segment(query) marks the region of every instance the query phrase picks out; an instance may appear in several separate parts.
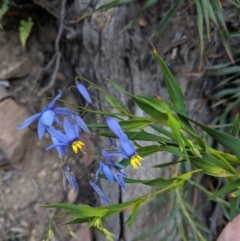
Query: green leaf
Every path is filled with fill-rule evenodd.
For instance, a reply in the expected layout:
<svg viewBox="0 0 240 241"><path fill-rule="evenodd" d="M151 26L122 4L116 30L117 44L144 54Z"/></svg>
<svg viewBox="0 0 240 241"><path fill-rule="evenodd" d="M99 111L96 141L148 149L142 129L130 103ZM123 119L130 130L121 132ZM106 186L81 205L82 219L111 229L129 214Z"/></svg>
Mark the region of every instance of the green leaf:
<svg viewBox="0 0 240 241"><path fill-rule="evenodd" d="M184 0L177 0L175 3L171 4L171 7L169 7L161 20L157 27L156 31L157 33L161 31L162 29L171 18L174 15L181 5L183 1Z"/></svg>
<svg viewBox="0 0 240 241"><path fill-rule="evenodd" d="M176 144L176 142L167 138L159 136L143 131L139 132L129 131L125 131L125 133L128 137L130 140L134 140L151 141L159 142L161 143ZM102 135L102 136L114 138L117 137L111 132L105 132L100 134Z"/></svg>
<svg viewBox="0 0 240 241"><path fill-rule="evenodd" d="M76 235L77 234L72 231L69 231L69 233L74 239L75 237L75 239L80 241L79 237Z"/></svg>
<svg viewBox="0 0 240 241"><path fill-rule="evenodd" d="M137 202L139 203L136 203L131 214L127 220L126 219L126 223L127 223L130 230L131 230L135 219L139 211L139 209L142 203L141 202Z"/></svg>
<svg viewBox="0 0 240 241"><path fill-rule="evenodd" d="M158 53L154 47L154 54L162 70L166 84L168 91L170 97L174 106L181 112L185 114L186 113L185 111L183 95L181 90L176 80L170 71L167 66Z"/></svg>
<svg viewBox="0 0 240 241"><path fill-rule="evenodd" d="M167 104L161 99L153 99L145 96L139 95L134 95L136 96L132 96L132 97L135 102L136 98L137 100L145 103L154 108L158 111L162 113L166 113L170 111L170 110Z"/></svg>
<svg viewBox="0 0 240 241"><path fill-rule="evenodd" d="M225 163L209 154L203 154L201 159L189 157L191 161L192 164L201 169L206 173L213 176L220 177L236 176L236 170L235 173L232 169L232 166L231 168Z"/></svg>
<svg viewBox="0 0 240 241"><path fill-rule="evenodd" d="M239 202L239 197L231 197L230 199L229 197L230 207L230 217L232 221L233 219L237 214L238 212L237 213L237 209Z"/></svg>
<svg viewBox="0 0 240 241"><path fill-rule="evenodd" d="M233 136L218 130L213 129L203 125L199 123L195 123L210 135L218 142L226 148L231 151L231 152L239 157L240 157L240 140Z"/></svg>
<svg viewBox="0 0 240 241"><path fill-rule="evenodd" d="M181 129L181 125L178 120L177 120L173 114L169 113L168 112L168 116L169 126L171 129L175 137L175 141L176 139L179 145L180 149L181 152L182 150L182 153L185 149L185 144L182 136Z"/></svg>
<svg viewBox="0 0 240 241"><path fill-rule="evenodd" d="M4 29L3 28L1 24L1 20L2 18L7 12L9 8L9 1L7 0L3 0L3 2L0 9L0 30Z"/></svg>
<svg viewBox="0 0 240 241"><path fill-rule="evenodd" d="M240 127L239 115L238 113L234 119L232 130L231 134L236 137L238 136Z"/></svg>
<svg viewBox="0 0 240 241"><path fill-rule="evenodd" d="M156 168L161 168L168 167L169 166L178 164L186 161L187 160L183 160L179 161L169 162L161 164L159 164L152 167Z"/></svg>
<svg viewBox="0 0 240 241"><path fill-rule="evenodd" d="M148 180L140 180L136 179L124 178L125 183L132 183L130 184L136 183L137 185L137 183L146 185L155 187L164 186L165 186L174 182L175 180L170 179L156 178L158 179Z"/></svg>
<svg viewBox="0 0 240 241"><path fill-rule="evenodd" d="M163 128L158 125L154 124L150 124L152 125L148 125L155 130L171 139L174 139L174 135L169 131Z"/></svg>
<svg viewBox="0 0 240 241"><path fill-rule="evenodd" d="M135 17L135 18L142 14L144 12L151 7L158 1L156 0L148 0L144 5L144 6L140 8L140 9L137 13Z"/></svg>
<svg viewBox="0 0 240 241"><path fill-rule="evenodd" d="M128 4L134 0L110 0L103 4L94 11L106 10L112 8L118 7L119 6Z"/></svg>
<svg viewBox="0 0 240 241"><path fill-rule="evenodd" d="M168 122L167 117L167 115L158 111L156 111L156 109L147 103L143 101L136 98L134 98L134 101L139 107L141 109L147 114L151 117L158 121L160 123L166 126L167 126Z"/></svg>
<svg viewBox="0 0 240 241"><path fill-rule="evenodd" d="M187 119L192 122L198 126L206 132L211 136L218 142L233 153L239 157L240 157L240 140L235 137L231 135L218 130L213 129L197 122L188 117L189 116L184 115L173 106L170 106L172 110L173 110L183 117Z"/></svg>
<svg viewBox="0 0 240 241"><path fill-rule="evenodd" d="M161 145L160 147L162 151L165 151L172 154L177 156L186 158L186 155L180 151L179 152L179 148L171 146L165 146Z"/></svg>
<svg viewBox="0 0 240 241"><path fill-rule="evenodd" d="M226 34L228 35L228 32L227 28L223 14L223 12L219 5L219 2L214 0L211 1L211 2L215 11L217 17L219 21L224 29Z"/></svg>
<svg viewBox="0 0 240 241"><path fill-rule="evenodd" d="M200 41L200 61L199 70L201 70L202 66L203 55L204 47L204 42L203 25L203 14L200 2L198 1L200 0L196 0L195 3L196 3L197 15L197 25Z"/></svg>
<svg viewBox="0 0 240 241"><path fill-rule="evenodd" d="M63 225L73 224L80 223L85 223L90 221L93 217L80 217L82 216L78 213L74 212L70 212L65 215L68 216L75 218L73 220L62 224Z"/></svg>
<svg viewBox="0 0 240 241"><path fill-rule="evenodd" d="M29 17L28 20L23 20L23 18L20 22L19 32L20 38L21 43L24 48L26 44L26 42L32 30L32 28L34 24L31 17Z"/></svg>
<svg viewBox="0 0 240 241"><path fill-rule="evenodd" d="M108 210L104 208L94 208L87 205L78 205L63 203L55 203L57 204L41 205L40 206L40 207L47 208L62 208L68 210L79 212L82 216L83 217L93 217L97 216L101 217L105 215L106 214Z"/></svg>
<svg viewBox="0 0 240 241"><path fill-rule="evenodd" d="M141 130L143 129L152 123L152 121L148 119L131 119L133 120L125 121L120 121L119 123L122 128L124 131L137 130Z"/></svg>
<svg viewBox="0 0 240 241"><path fill-rule="evenodd" d="M121 92L126 94L130 96L132 96L132 95L119 85L113 81L109 79L105 79L108 81L117 89ZM133 0L129 0L131 1Z"/></svg>
<svg viewBox="0 0 240 241"><path fill-rule="evenodd" d="M211 195L211 199L218 197L227 193L231 193L233 191L239 190L240 186L240 179L238 179L234 181L227 184L222 188Z"/></svg>
<svg viewBox="0 0 240 241"><path fill-rule="evenodd" d="M126 109L124 108L122 104L121 104L114 98L110 95L109 94L105 94L105 97L109 104L116 109L121 113L126 114L128 113Z"/></svg>
<svg viewBox="0 0 240 241"><path fill-rule="evenodd" d="M210 30L209 15L209 10L208 10L210 6L211 6L207 0L201 0L202 11L204 18L207 30L208 39L210 40Z"/></svg>
<svg viewBox="0 0 240 241"><path fill-rule="evenodd" d="M219 27L216 16L214 12L213 8L209 0L204 0L206 1L207 9L208 7L209 16L211 19L215 24L218 28L219 28Z"/></svg>
<svg viewBox="0 0 240 241"><path fill-rule="evenodd" d="M240 66L231 66L229 67L228 67L220 69L217 70L209 73L210 76L219 76L231 74L238 73L240 72Z"/></svg>

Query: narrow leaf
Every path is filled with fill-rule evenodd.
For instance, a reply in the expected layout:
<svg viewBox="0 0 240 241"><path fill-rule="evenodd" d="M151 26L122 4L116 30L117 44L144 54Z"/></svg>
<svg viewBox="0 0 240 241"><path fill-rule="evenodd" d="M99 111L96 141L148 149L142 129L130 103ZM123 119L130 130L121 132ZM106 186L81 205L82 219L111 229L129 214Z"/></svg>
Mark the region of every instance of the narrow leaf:
<svg viewBox="0 0 240 241"><path fill-rule="evenodd" d="M167 66L162 59L155 48L153 47L154 54L162 70L166 83L169 95L171 99L173 104L177 109L183 113L185 113L184 101L182 92L176 80L170 71Z"/></svg>
<svg viewBox="0 0 240 241"><path fill-rule="evenodd" d="M227 193L232 193L230 192L235 191L239 189L240 185L240 180L238 180L240 179L236 180L232 182L229 183L222 188L211 195L211 199L218 197Z"/></svg>
<svg viewBox="0 0 240 241"><path fill-rule="evenodd" d="M230 205L230 217L232 221L233 219L237 214L237 209L239 202L239 197L232 197L229 199Z"/></svg>
<svg viewBox="0 0 240 241"><path fill-rule="evenodd" d="M26 44L26 42L32 30L32 28L34 24L31 17L29 17L28 20L23 20L23 18L20 22L19 32L20 38L21 43L24 48Z"/></svg>
<svg viewBox="0 0 240 241"><path fill-rule="evenodd" d="M239 133L240 125L239 114L237 114L235 118L234 118L232 130L231 134L236 137L237 137Z"/></svg>
<svg viewBox="0 0 240 241"><path fill-rule="evenodd" d="M161 20L157 27L156 32L157 33L159 33L166 24L176 12L179 8L181 5L183 1L184 0L178 0L169 8L168 9Z"/></svg>

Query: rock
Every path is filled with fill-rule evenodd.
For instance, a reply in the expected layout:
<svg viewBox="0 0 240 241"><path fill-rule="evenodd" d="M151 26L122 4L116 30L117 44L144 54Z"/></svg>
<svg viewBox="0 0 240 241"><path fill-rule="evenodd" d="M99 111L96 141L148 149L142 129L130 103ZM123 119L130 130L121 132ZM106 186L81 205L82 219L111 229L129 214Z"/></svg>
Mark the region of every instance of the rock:
<svg viewBox="0 0 240 241"><path fill-rule="evenodd" d="M30 47L28 51L22 47L19 38L19 32L12 32L10 33L6 31L0 31L0 54L1 58L0 65L0 79L7 80L15 78L22 78L29 75L34 65L37 64L37 65L41 64L44 60L43 54L39 52L37 44L29 44Z"/></svg>
<svg viewBox="0 0 240 241"><path fill-rule="evenodd" d="M0 86L0 101L7 97L11 96L10 95L9 91L4 87L2 86Z"/></svg>
<svg viewBox="0 0 240 241"><path fill-rule="evenodd" d="M37 176L41 178L45 177L47 174L45 170L41 170L38 174Z"/></svg>
<svg viewBox="0 0 240 241"><path fill-rule="evenodd" d="M28 57L25 52L25 50L21 45L19 40L19 36L17 32L12 32L14 33L10 34L6 32L1 32L0 35L0 44L2 47L0 50L1 59L0 68L0 79L4 79L19 78L26 76L29 72L29 67L31 64Z"/></svg>
<svg viewBox="0 0 240 241"><path fill-rule="evenodd" d="M1 102L0 103L0 148L11 162L16 164L20 162L24 154L27 147L27 143L29 142L28 136L30 131L29 129L17 130L16 127L24 120L29 117L27 110L20 106L12 99L8 98Z"/></svg>
<svg viewBox="0 0 240 241"><path fill-rule="evenodd" d="M78 238L79 236L79 240L90 241L92 240L90 229L88 228L87 224L81 224L79 229L78 229L73 233L75 233ZM71 238L71 240L69 241L73 241L77 240L75 238Z"/></svg>
<svg viewBox="0 0 240 241"><path fill-rule="evenodd" d="M71 189L68 191L67 198L68 202L71 203L75 203L76 199L77 201L78 193L74 193L73 189Z"/></svg>

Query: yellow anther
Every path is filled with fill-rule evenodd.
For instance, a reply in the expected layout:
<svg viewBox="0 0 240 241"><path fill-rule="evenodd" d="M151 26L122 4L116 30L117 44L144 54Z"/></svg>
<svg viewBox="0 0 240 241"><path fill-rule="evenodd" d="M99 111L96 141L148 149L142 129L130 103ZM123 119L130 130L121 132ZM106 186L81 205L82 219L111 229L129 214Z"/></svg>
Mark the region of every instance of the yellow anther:
<svg viewBox="0 0 240 241"><path fill-rule="evenodd" d="M78 140L79 141L74 141L72 144L72 148L75 154L77 154L81 149L82 151L82 148L85 144L82 142Z"/></svg>
<svg viewBox="0 0 240 241"><path fill-rule="evenodd" d="M134 169L138 169L138 165L139 166L142 164L140 162L144 160L142 157L136 154L137 155L132 156L130 161L132 166L133 166Z"/></svg>

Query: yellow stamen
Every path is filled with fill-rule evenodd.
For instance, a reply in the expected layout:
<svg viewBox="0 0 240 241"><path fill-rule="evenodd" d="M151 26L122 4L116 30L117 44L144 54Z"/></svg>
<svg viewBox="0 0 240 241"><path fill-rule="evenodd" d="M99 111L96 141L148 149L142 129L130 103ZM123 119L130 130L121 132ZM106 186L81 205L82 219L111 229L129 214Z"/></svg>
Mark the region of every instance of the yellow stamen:
<svg viewBox="0 0 240 241"><path fill-rule="evenodd" d="M72 144L72 148L75 154L77 154L81 149L82 151L82 148L85 144L82 142L78 140L76 142L75 140Z"/></svg>
<svg viewBox="0 0 240 241"><path fill-rule="evenodd" d="M140 156L136 154L137 155L132 156L130 161L132 166L133 166L134 169L138 169L138 166L141 166L140 160L141 161L145 160Z"/></svg>

